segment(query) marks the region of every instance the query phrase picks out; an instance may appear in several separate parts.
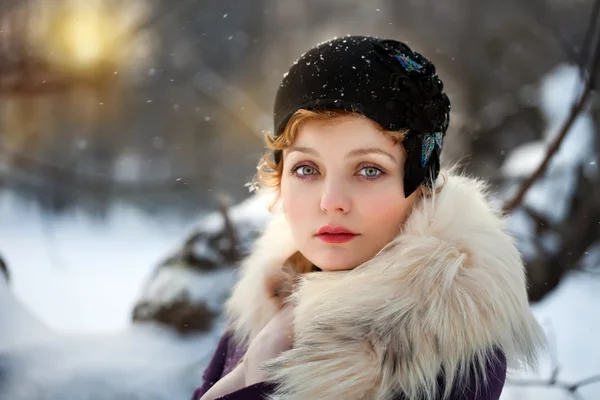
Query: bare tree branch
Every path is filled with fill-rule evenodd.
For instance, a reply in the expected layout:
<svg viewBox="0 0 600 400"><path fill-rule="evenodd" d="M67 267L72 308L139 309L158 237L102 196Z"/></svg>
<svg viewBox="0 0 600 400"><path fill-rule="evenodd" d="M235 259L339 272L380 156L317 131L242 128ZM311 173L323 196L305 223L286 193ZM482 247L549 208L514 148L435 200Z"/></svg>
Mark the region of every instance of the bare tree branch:
<svg viewBox="0 0 600 400"><path fill-rule="evenodd" d="M547 380L512 380L508 382L509 385L516 386L550 387L554 387L565 391L575 398L584 398L576 391L584 386L600 382L600 374L586 378L574 383L567 383L554 379L556 370L554 370L551 378Z"/></svg>
<svg viewBox="0 0 600 400"><path fill-rule="evenodd" d="M583 73L586 67L586 64L590 62L592 56L591 51L594 45L593 40L594 36L594 32L596 31L598 22L598 18L600 11L600 0L596 0L591 11L590 16L589 28L586 31L586 33L582 47L579 61L579 65Z"/></svg>
<svg viewBox="0 0 600 400"><path fill-rule="evenodd" d="M586 81L583 91L575 105L572 108L568 117L559 131L559 133L555 139L551 144L542 163L527 180L525 180L515 196L505 204L502 211L509 213L521 204L527 192L533 185L545 172L552 158L557 151L579 114L583 111L594 88L595 82L595 72L598 67L600 60L600 41L597 43L589 70L589 77Z"/></svg>
<svg viewBox="0 0 600 400"><path fill-rule="evenodd" d="M580 113L585 109L592 91L595 89L596 73L600 63L600 39L596 33L597 29L597 20L600 14L600 0L596 0L591 14L592 16L588 26L583 48L592 46L592 38L595 38L593 45L594 51L587 56L583 53L580 66L581 70L581 76L585 78L585 84L582 92L578 100L573 106L569 115L563 124L557 136L550 146L543 161L530 177L524 181L514 197L506 203L502 210L506 213L509 213L521 204L527 192L533 185L545 172L552 158L556 153L567 134Z"/></svg>
<svg viewBox="0 0 600 400"><path fill-rule="evenodd" d="M234 262L238 261L241 257L239 236L235 225L232 220L229 212L230 208L230 202L228 198L223 194L219 194L217 198L219 205L219 209L223 217L224 223L224 232L225 236L229 242L229 251L227 255Z"/></svg>
<svg viewBox="0 0 600 400"><path fill-rule="evenodd" d="M519 206L523 200L527 192L533 185L544 173L549 164L551 159L558 150L562 142L566 136L577 117L583 110L587 102L592 89L593 80L591 78L586 85L584 91L576 104L572 108L569 116L561 128L557 136L550 146L543 161L533 174L526 180L525 180L517 193L503 208L504 213L509 213Z"/></svg>
<svg viewBox="0 0 600 400"><path fill-rule="evenodd" d="M597 239L599 229L598 220L600 220L600 175L596 177L594 181L587 181L584 175L584 169L580 167L577 187L573 192L584 195L574 197L571 202L570 208L563 222L555 226L554 231L558 233L557 239L558 245L553 254L539 253L534 259L527 261L527 269L530 280L528 291L530 301L535 302L540 300L547 294L557 287L563 277L568 271L580 267L582 258ZM589 186L588 190L582 189Z"/></svg>

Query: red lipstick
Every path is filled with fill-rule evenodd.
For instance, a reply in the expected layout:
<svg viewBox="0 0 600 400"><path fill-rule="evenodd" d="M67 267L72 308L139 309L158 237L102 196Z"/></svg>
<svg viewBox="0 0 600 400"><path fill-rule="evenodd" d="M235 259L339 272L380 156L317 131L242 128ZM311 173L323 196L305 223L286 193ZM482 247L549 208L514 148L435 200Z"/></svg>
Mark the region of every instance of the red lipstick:
<svg viewBox="0 0 600 400"><path fill-rule="evenodd" d="M350 240L359 235L344 227L338 226L322 226L317 232L317 237L325 242L330 243L344 243Z"/></svg>

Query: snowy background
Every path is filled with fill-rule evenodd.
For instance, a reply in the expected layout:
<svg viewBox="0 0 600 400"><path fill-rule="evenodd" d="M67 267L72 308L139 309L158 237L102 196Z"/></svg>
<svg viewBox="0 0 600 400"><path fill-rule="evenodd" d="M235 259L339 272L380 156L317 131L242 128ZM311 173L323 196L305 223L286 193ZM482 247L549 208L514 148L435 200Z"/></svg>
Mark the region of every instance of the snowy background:
<svg viewBox="0 0 600 400"><path fill-rule="evenodd" d="M454 104L444 155L447 161L463 161L467 171L490 180L498 206L504 204L541 162L583 89L580 67L597 44L595 24L581 22L600 18L598 0L517 2L502 0L347 1L344 8L336 1L223 0L216 2L129 0L5 0L0 3L0 258L8 264L9 280L0 272L0 400L125 399L190 399L223 329L222 306L236 278L237 263L268 218L265 198L249 197L247 186L263 146L261 131L271 129L271 102L282 75L297 56L315 43L350 33L403 38L434 61ZM527 262L534 313L545 328L552 348L536 372L512 372L501 399L600 400L600 174L598 169L600 112L596 95L575 120L543 177L532 186L520 207L511 212L509 226ZM233 207L222 212L224 193ZM584 385L571 392L569 386L590 378Z"/></svg>
<svg viewBox="0 0 600 400"><path fill-rule="evenodd" d="M115 207L101 226L95 221L80 216L46 221L30 209L20 207L18 201L5 195L0 216L0 238L7 260L24 268L10 269L10 285L0 276L0 399L186 399L201 382L202 373L210 358L224 326L219 314L222 304L235 280L235 268L222 268L204 273L172 265L173 257L156 267L168 255L178 248L182 229L179 223L176 235L166 221L152 221L131 209ZM132 310L137 302L168 304L185 292L190 303L203 303L216 314L209 331L182 334L171 326L150 321L132 323ZM257 196L231 209L229 214L240 231L249 232L264 224L267 216L265 199ZM200 219L199 227L191 225L193 231L213 232L222 229L222 215L214 213ZM193 250L206 259L217 256L199 240ZM49 249L47 231L40 226L51 223L52 243Z"/></svg>

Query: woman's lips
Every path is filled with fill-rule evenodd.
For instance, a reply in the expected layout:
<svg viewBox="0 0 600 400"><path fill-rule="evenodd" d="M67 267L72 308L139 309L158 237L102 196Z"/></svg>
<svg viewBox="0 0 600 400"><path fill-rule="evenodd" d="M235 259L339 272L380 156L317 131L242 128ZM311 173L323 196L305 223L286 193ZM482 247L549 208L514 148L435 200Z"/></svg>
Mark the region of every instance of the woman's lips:
<svg viewBox="0 0 600 400"><path fill-rule="evenodd" d="M341 233L323 233L325 234L321 234L317 235L318 238L327 243L343 243L347 242L351 240L357 236L359 236L355 234Z"/></svg>

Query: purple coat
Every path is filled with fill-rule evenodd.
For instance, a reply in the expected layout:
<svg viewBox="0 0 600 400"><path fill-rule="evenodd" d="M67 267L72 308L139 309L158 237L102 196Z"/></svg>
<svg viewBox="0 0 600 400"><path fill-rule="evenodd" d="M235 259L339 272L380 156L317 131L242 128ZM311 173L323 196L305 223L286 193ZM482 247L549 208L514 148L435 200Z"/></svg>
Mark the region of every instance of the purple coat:
<svg viewBox="0 0 600 400"><path fill-rule="evenodd" d="M221 338L214 354L204 373L202 386L196 389L191 400L199 400L215 383L234 369L242 358L246 350L235 344L229 331L226 331ZM506 375L506 359L502 351L497 351L497 361L489 363L487 372L489 381L486 387L479 388L479 396L476 395L477 375L465 385L456 385L449 399L454 400L498 400L504 386ZM218 398L224 400L261 400L274 391L274 385L266 382L260 382ZM396 400L405 400L404 395Z"/></svg>

